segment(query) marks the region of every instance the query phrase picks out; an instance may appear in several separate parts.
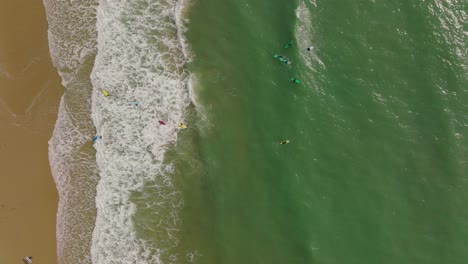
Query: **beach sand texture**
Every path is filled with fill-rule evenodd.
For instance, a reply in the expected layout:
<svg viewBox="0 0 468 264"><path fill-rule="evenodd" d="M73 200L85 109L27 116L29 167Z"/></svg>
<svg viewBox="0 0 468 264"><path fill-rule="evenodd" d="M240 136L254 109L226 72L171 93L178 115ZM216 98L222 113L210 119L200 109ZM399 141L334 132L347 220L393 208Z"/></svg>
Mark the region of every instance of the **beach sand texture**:
<svg viewBox="0 0 468 264"><path fill-rule="evenodd" d="M57 263L55 227L58 196L48 162L48 141L51 136L57 113L57 109L62 91L59 77L50 60L47 38L47 22L42 1L15 0L2 2L0 10L0 263L22 263L22 257L31 256L39 263Z"/></svg>

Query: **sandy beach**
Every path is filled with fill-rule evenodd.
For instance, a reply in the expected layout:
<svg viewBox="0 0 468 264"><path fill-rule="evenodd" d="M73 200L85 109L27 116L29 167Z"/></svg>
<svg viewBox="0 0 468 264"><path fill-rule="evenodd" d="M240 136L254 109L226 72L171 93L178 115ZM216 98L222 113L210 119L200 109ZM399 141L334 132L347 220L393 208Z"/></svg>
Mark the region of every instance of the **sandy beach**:
<svg viewBox="0 0 468 264"><path fill-rule="evenodd" d="M0 263L22 263L23 256L33 256L34 263L57 263L55 226L58 197L48 162L48 141L51 136L56 118L58 105L62 91L59 77L51 62L47 42L47 22L42 1L15 0L2 2L0 11L0 158Z"/></svg>

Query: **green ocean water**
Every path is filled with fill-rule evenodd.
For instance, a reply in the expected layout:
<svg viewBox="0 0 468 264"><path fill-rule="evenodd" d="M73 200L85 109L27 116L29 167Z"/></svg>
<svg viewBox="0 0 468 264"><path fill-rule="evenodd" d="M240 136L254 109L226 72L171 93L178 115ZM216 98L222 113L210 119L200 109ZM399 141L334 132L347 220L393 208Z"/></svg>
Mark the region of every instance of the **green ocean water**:
<svg viewBox="0 0 468 264"><path fill-rule="evenodd" d="M467 36L467 4L463 1L327 1L310 1L196 0L191 7L187 37L196 57L188 66L194 78L193 87L197 102L188 119L189 129L181 133L179 144L170 156L176 160L176 185L183 197L180 237L182 247L190 250L185 259L205 264L274 263L422 263L468 263L468 165L467 124L468 120ZM292 63L286 66L273 58L274 53L286 56ZM289 40L295 41L290 50L282 47ZM301 84L290 84L289 78L300 78ZM286 146L278 143L285 139L291 140ZM314 45L313 53L305 50L309 45Z"/></svg>

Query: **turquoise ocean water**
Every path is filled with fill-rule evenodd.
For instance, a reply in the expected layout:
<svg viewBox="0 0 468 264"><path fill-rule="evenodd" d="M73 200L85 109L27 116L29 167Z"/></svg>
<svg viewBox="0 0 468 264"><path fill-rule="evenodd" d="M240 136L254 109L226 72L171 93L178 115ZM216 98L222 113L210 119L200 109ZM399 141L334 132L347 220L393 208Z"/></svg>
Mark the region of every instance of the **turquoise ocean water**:
<svg viewBox="0 0 468 264"><path fill-rule="evenodd" d="M58 220L59 263L140 263L263 264L281 263L340 264L384 263L417 264L468 263L468 140L468 4L463 0L406 1L332 0L256 1L252 0L116 1L69 3L46 1L49 18L51 52L66 89L50 150L52 167L61 198ZM275 54L285 56L291 63L283 64L274 58ZM94 130L102 139L90 145ZM61 18L57 6L71 13ZM178 122L186 123L189 129L177 130ZM81 20L77 33L68 31ZM110 97L102 97L101 89L109 91ZM291 77L301 80L300 84L290 83ZM290 40L294 41L290 49L283 46ZM157 120L164 120L168 125L160 126ZM288 139L290 144L278 144Z"/></svg>
<svg viewBox="0 0 468 264"><path fill-rule="evenodd" d="M188 37L196 56L189 66L194 75L200 114L193 118L189 139L195 142L197 166L189 162L180 172L185 204L183 211L183 242L200 254L198 263L463 263L468 262L467 187L468 158L467 125L467 4L462 1L315 1L230 1L198 0L191 10ZM274 53L284 55L293 62L283 66L273 58ZM291 39L296 42L289 50L282 46ZM295 86L289 80L296 77L303 82ZM277 144L284 139L290 139L289 145ZM305 51L307 46L314 46L313 52Z"/></svg>

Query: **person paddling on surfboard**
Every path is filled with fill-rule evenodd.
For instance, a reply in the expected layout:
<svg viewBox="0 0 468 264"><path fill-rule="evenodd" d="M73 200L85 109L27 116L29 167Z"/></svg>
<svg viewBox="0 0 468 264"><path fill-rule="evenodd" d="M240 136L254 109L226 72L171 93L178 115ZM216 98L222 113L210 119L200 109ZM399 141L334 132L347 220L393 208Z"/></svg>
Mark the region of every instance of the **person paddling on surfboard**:
<svg viewBox="0 0 468 264"><path fill-rule="evenodd" d="M309 47L305 50L310 51L311 51L315 48L312 46Z"/></svg>
<svg viewBox="0 0 468 264"><path fill-rule="evenodd" d="M290 40L285 46L286 49L290 48L292 45L294 41L292 40Z"/></svg>
<svg viewBox="0 0 468 264"><path fill-rule="evenodd" d="M283 140L285 141L281 141L280 144L285 145L283 144L287 144L291 141L287 140Z"/></svg>
<svg viewBox="0 0 468 264"><path fill-rule="evenodd" d="M290 81L291 82L298 84L300 83L300 80L293 78L291 78Z"/></svg>
<svg viewBox="0 0 468 264"><path fill-rule="evenodd" d="M159 124L163 125L167 125L166 124L164 121L159 120Z"/></svg>
<svg viewBox="0 0 468 264"><path fill-rule="evenodd" d="M188 127L182 123L181 123L177 126L182 129L186 129Z"/></svg>
<svg viewBox="0 0 468 264"><path fill-rule="evenodd" d="M285 57L281 55L276 55L275 53L274 58L275 58L279 60L279 61L283 63L287 64L290 62L286 59L285 58Z"/></svg>

